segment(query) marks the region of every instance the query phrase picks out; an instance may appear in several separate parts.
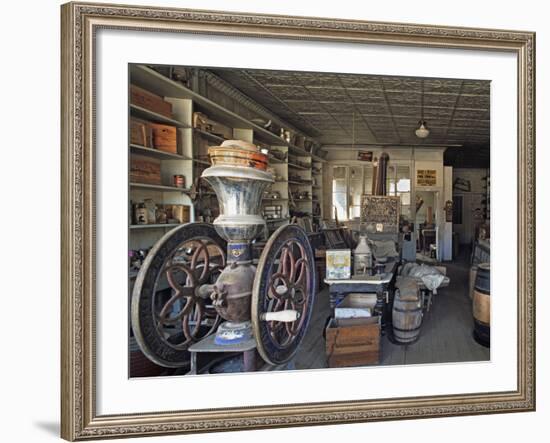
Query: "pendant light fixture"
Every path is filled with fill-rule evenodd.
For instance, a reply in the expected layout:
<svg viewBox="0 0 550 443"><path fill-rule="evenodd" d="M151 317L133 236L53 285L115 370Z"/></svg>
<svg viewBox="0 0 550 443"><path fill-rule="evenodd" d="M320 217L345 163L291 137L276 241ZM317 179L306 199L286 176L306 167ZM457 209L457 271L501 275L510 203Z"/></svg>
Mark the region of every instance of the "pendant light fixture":
<svg viewBox="0 0 550 443"><path fill-rule="evenodd" d="M418 138L422 138L423 139L429 136L430 130L428 129L426 121L424 119L424 80L422 80L421 83L421 119L419 122L419 126L416 130L415 133Z"/></svg>

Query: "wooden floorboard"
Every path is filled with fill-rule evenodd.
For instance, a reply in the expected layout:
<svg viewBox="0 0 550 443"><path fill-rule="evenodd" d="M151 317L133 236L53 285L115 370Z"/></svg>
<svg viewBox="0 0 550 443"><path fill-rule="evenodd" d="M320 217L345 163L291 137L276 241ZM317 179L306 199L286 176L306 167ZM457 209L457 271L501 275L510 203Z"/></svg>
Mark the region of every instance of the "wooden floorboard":
<svg viewBox="0 0 550 443"><path fill-rule="evenodd" d="M467 254L464 254L458 261L444 264L447 268L447 274L451 280L449 286L440 290L434 298L430 312L425 312L420 336L417 342L407 345L397 345L390 342L386 336L381 337L380 365L393 365L481 361L488 361L490 357L490 350L476 343L472 336L473 326L471 300L468 294L468 286L469 268L467 262ZM300 369L326 368L325 343L323 332L327 318L330 314L328 290L326 287L317 295L309 328L294 361L294 368Z"/></svg>

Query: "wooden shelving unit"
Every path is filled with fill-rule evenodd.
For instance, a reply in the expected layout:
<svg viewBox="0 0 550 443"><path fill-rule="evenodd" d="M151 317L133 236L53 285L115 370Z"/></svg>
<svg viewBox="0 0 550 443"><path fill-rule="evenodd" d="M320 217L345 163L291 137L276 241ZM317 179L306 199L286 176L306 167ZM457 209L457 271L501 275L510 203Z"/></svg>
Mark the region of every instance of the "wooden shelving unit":
<svg viewBox="0 0 550 443"><path fill-rule="evenodd" d="M191 206L190 221L196 221L195 212L189 196L190 188L205 168L210 165L204 146L221 144L225 138L193 127L193 112L202 112L212 119L233 129L233 137L258 144L272 151L276 150L284 153L284 160L269 154L270 166L275 171L276 179L269 192L278 192L281 198L266 198L262 201L263 206L281 205L281 218L266 220L270 229L274 229L282 223L287 223L290 219L290 207L294 206L297 210L311 214L313 210L313 198L318 199L322 198L322 179L317 183L313 183L315 175L311 165L324 163L323 159L299 147L287 142L277 135L207 98L143 65L130 65L130 79L131 83L160 96L173 105L173 114L172 119L135 105L129 105L130 115L153 122L171 125L178 128L178 148L176 153L165 152L152 148L131 144L129 148L130 155L148 156L160 160L162 185L154 185L130 182L130 200L135 202L150 198L159 203L172 204L183 204ZM131 225L130 248L135 249L152 246L167 229L175 228L178 224L152 224L150 225ZM178 188L171 185L173 174L185 175L186 189ZM218 206L214 192L202 192L208 199L208 206ZM291 192L308 192L308 199L292 199ZM299 177L307 182L289 179L289 175ZM296 160L308 165L296 164Z"/></svg>
<svg viewBox="0 0 550 443"><path fill-rule="evenodd" d="M200 111L217 121L233 128L248 129L253 132L253 139L271 146L283 146L287 147L290 153L299 156L312 158L314 161L325 162L323 159L299 147L287 142L277 135L216 103L211 100L168 78L148 67L143 65L131 65L131 72L132 82L136 85L162 96L191 100L195 111Z"/></svg>
<svg viewBox="0 0 550 443"><path fill-rule="evenodd" d="M221 144L221 143L226 140L224 138L214 134L201 130L197 128L194 128L193 130L195 134L196 134L208 140L216 142L216 143Z"/></svg>
<svg viewBox="0 0 550 443"><path fill-rule="evenodd" d="M159 159L190 160L190 159L178 154L171 153L162 151L157 149L146 147L134 144L130 144L130 149L131 153L135 154L148 156Z"/></svg>
<svg viewBox="0 0 550 443"><path fill-rule="evenodd" d="M289 168L293 169L302 170L307 171L305 170L310 170L311 168L292 163L289 162L288 165Z"/></svg>
<svg viewBox="0 0 550 443"><path fill-rule="evenodd" d="M312 210L314 217L315 221L320 221L324 217L323 210L324 203L323 182L323 169L324 161L318 161L314 158L312 158L312 186L313 206Z"/></svg>
<svg viewBox="0 0 550 443"><path fill-rule="evenodd" d="M177 145L176 152L167 152L151 147L129 144L129 153L131 157L136 156L158 160L160 164L160 184L153 184L133 182L129 182L129 209L132 209L131 203L141 203L150 198L156 205L185 205L190 207L190 221L194 220L193 204L189 196L189 188L193 181L193 153L191 149L192 133L192 103L187 100L179 100L172 97L165 97L172 105L172 117L168 117L136 105L129 103L129 115L146 121L168 125L177 128ZM129 248L133 250L146 249L150 247L168 230L180 225L175 223L164 224L151 223L147 224L130 224ZM173 187L173 178L176 174L185 176L185 188ZM154 88L149 85L143 88L155 94ZM134 84L133 72L131 72L130 83Z"/></svg>
<svg viewBox="0 0 550 443"><path fill-rule="evenodd" d="M131 114L149 121L154 122L170 125L180 128L191 128L190 124L171 118L165 116L141 107L136 105L130 104L130 110Z"/></svg>
<svg viewBox="0 0 550 443"><path fill-rule="evenodd" d="M144 189L157 191L168 192L176 192L187 193L191 190L184 188L180 188L172 186L162 185L157 185L141 183L130 183L130 188Z"/></svg>

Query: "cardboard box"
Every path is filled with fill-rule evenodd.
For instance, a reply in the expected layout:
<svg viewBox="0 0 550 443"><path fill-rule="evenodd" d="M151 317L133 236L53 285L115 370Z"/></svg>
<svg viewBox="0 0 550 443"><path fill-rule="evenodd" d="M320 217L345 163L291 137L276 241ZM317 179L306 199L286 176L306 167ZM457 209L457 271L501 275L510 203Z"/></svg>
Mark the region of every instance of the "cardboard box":
<svg viewBox="0 0 550 443"><path fill-rule="evenodd" d="M177 128L174 126L167 125L155 123L151 123L152 132L153 136L153 144L154 148L158 149L165 152L173 153L177 153Z"/></svg>
<svg viewBox="0 0 550 443"><path fill-rule="evenodd" d="M160 161L149 157L133 155L130 158L130 182L157 185L161 185L161 174Z"/></svg>
<svg viewBox="0 0 550 443"><path fill-rule="evenodd" d="M350 279L351 275L351 249L331 249L326 251L326 279Z"/></svg>
<svg viewBox="0 0 550 443"><path fill-rule="evenodd" d="M172 104L166 101L161 97L135 85L130 85L130 103L148 110L162 115L169 118L172 118Z"/></svg>
<svg viewBox="0 0 550 443"><path fill-rule="evenodd" d="M331 319L326 329L326 353L328 366L332 368L337 367L342 367L361 366L379 363L381 317L379 316L365 318L343 319L339 320L335 319Z"/></svg>

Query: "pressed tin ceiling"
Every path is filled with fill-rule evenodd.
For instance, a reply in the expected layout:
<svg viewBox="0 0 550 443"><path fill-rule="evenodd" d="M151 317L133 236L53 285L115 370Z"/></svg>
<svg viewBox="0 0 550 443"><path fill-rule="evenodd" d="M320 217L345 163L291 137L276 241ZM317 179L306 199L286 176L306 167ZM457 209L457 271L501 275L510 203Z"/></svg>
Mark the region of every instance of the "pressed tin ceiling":
<svg viewBox="0 0 550 443"><path fill-rule="evenodd" d="M258 70L220 69L209 70L272 112L325 145L336 144L366 143L397 144L459 144L464 146L455 152L459 156L488 158L490 135L490 81L345 74ZM417 138L414 132L423 113L431 133L425 140Z"/></svg>

